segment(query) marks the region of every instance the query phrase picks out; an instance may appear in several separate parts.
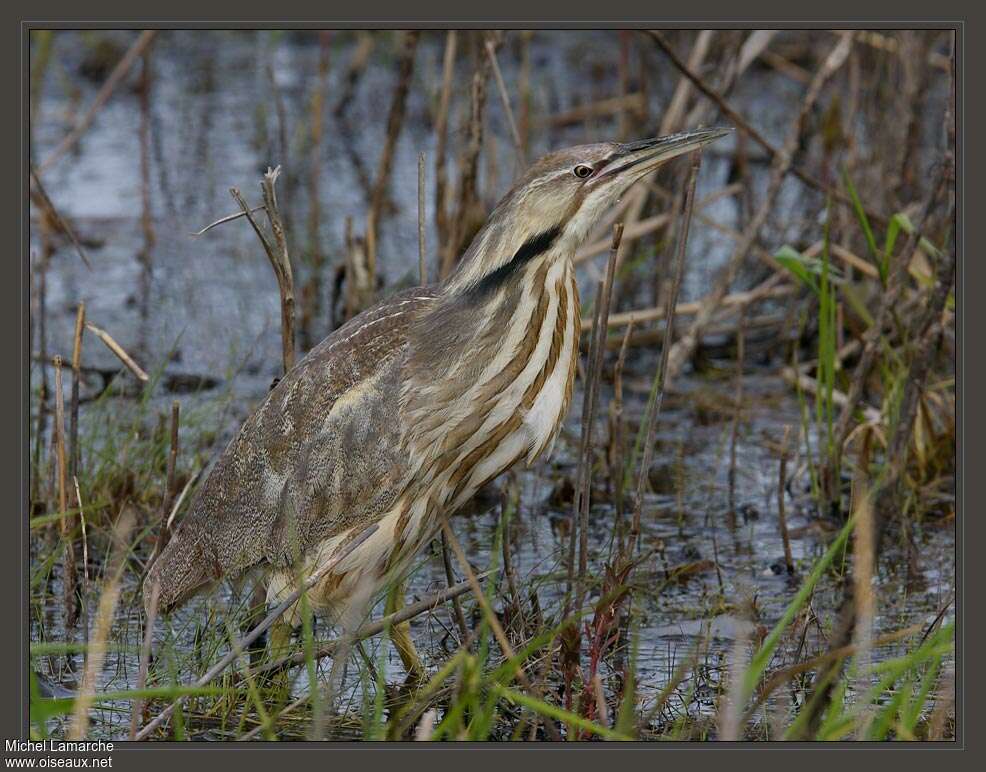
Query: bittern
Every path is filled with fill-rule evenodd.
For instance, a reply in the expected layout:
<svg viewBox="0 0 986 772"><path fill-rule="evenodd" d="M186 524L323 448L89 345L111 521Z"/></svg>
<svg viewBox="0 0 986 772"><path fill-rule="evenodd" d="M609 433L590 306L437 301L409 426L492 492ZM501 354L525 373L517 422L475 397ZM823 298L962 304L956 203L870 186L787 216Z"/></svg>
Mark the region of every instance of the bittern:
<svg viewBox="0 0 986 772"><path fill-rule="evenodd" d="M286 597L374 523L378 528L309 589L307 596L314 611L350 629L363 618L372 600L388 587L398 587L414 556L436 535L443 514L451 514L481 487L524 457L529 465L552 446L571 399L579 347L580 305L572 257L594 223L629 187L665 161L698 148L728 132L722 129L705 129L631 143L604 142L567 148L539 159L500 201L449 277L438 285L402 291L352 319L317 345L278 382L222 453L144 582L145 605L155 582L159 587L159 609L166 613L215 580L261 566L268 570L268 604ZM406 624L391 632L408 674L422 673ZM297 604L286 614L286 625L298 626L301 613ZM396 608L402 590L395 591L387 605Z"/></svg>

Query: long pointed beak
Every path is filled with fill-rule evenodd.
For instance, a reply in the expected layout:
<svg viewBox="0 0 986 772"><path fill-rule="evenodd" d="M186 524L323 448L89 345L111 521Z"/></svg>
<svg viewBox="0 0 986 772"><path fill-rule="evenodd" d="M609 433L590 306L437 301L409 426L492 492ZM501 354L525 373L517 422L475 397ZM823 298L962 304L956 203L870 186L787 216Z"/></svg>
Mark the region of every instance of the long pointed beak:
<svg viewBox="0 0 986 772"><path fill-rule="evenodd" d="M731 133L733 129L720 127L695 130L621 145L608 164L598 172L597 180L612 179L632 170L634 178L642 175L673 158L690 152Z"/></svg>

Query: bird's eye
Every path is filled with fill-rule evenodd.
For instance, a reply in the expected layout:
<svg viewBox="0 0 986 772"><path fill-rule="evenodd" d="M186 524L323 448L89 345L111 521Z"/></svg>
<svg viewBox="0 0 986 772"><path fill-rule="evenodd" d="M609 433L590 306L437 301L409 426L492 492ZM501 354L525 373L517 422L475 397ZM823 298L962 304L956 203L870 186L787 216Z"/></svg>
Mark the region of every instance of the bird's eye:
<svg viewBox="0 0 986 772"><path fill-rule="evenodd" d="M593 173L593 169L589 166L585 165L577 165L573 171L574 175L579 178L587 178Z"/></svg>

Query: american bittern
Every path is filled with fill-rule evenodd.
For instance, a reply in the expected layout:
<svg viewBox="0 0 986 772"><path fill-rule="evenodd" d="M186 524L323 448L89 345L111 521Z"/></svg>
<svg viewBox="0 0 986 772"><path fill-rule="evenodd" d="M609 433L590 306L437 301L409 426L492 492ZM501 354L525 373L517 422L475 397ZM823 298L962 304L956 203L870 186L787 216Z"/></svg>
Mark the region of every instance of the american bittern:
<svg viewBox="0 0 986 772"><path fill-rule="evenodd" d="M454 270L442 284L403 291L352 319L316 346L277 384L223 452L145 581L145 604L155 581L159 584L159 609L170 610L210 583L264 563L269 570L268 603L285 596L372 523L379 528L307 593L313 608L349 629L361 620L374 596L399 581L417 552L436 535L442 513L451 514L485 484L523 457L530 463L551 447L570 401L579 347L580 308L572 256L600 215L635 182L666 160L696 149L728 132L710 128L627 144L609 142L572 147L547 155L535 163L497 206ZM406 626L392 634L409 673L421 672ZM297 605L285 620L293 626L301 622Z"/></svg>

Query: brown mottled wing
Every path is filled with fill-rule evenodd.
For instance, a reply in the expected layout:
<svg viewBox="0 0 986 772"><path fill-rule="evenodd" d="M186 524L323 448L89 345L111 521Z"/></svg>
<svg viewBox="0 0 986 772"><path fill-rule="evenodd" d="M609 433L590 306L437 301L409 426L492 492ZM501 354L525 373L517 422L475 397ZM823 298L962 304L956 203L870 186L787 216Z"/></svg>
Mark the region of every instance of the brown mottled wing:
<svg viewBox="0 0 986 772"><path fill-rule="evenodd" d="M263 559L279 565L290 563L298 550L313 547L317 540L380 515L405 471L398 447L401 430L397 408L410 319L437 295L433 288L416 288L398 294L354 318L317 345L271 391L223 453L195 498L190 510L155 567L162 579L162 602L165 608L214 576L237 573ZM173 575L170 583L163 580L169 570Z"/></svg>

